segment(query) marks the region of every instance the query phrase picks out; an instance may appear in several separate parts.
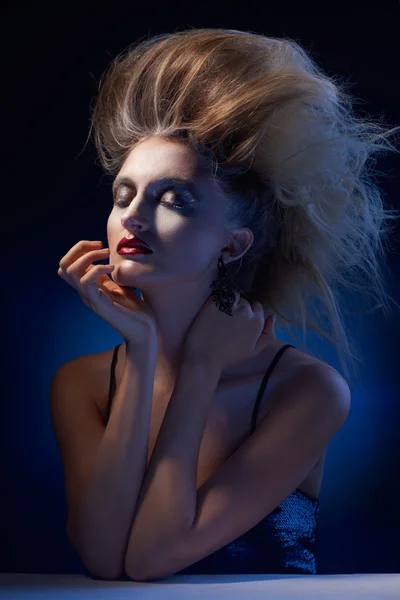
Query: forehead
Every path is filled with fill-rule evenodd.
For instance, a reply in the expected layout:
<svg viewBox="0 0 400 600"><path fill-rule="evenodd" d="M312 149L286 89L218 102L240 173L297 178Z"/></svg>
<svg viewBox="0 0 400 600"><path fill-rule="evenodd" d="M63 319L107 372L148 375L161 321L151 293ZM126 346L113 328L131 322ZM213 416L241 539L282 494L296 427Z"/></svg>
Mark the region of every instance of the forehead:
<svg viewBox="0 0 400 600"><path fill-rule="evenodd" d="M118 175L128 175L134 179L137 177L138 179L149 180L155 177L180 176L186 178L204 178L206 174L201 167L199 159L194 148L183 142L178 140L171 140L159 137L152 137L139 143L131 150Z"/></svg>

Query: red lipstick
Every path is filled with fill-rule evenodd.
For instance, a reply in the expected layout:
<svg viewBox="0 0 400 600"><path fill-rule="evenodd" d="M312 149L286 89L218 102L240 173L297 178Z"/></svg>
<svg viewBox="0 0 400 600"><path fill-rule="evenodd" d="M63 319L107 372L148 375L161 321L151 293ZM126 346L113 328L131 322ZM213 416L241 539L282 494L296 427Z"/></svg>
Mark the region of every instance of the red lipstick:
<svg viewBox="0 0 400 600"><path fill-rule="evenodd" d="M122 247L117 253L120 255L134 255L143 254L141 255L147 254L151 254L152 252L151 250L143 249L145 248L135 247L130 248L126 247Z"/></svg>
<svg viewBox="0 0 400 600"><path fill-rule="evenodd" d="M129 239L125 237L120 240L117 247L117 253L122 255L133 254L147 254L152 253L151 248L142 240L135 236Z"/></svg>

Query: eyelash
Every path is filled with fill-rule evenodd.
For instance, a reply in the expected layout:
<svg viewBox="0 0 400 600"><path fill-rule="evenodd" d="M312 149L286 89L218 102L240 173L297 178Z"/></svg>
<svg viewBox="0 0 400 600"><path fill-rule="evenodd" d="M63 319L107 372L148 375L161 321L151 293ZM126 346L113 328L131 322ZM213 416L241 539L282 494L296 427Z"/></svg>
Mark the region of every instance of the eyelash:
<svg viewBox="0 0 400 600"><path fill-rule="evenodd" d="M188 207L187 203L182 203L181 201L180 205L176 203L167 202L166 204L175 207L179 210L182 210ZM121 204L127 201L123 199L119 200L118 199L118 194L117 194L114 201L114 204L119 207L123 205ZM175 188L171 187L173 188L168 188L164 189L161 193L157 193L156 197L161 196L166 192L169 191ZM180 194L178 194L178 197L180 197Z"/></svg>

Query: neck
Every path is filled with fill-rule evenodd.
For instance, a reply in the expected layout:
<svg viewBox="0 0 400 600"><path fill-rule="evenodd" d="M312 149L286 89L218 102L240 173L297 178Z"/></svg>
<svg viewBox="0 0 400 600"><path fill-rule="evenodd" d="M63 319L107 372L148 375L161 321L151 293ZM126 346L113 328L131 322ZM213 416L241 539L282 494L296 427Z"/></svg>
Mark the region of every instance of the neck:
<svg viewBox="0 0 400 600"><path fill-rule="evenodd" d="M162 383L164 387L173 387L182 364L184 357L184 347L187 334L202 307L207 300L210 292L205 286L201 292L197 286L193 288L171 293L170 289L157 290L154 294L141 293L143 301L150 306L155 315L158 340L155 380Z"/></svg>

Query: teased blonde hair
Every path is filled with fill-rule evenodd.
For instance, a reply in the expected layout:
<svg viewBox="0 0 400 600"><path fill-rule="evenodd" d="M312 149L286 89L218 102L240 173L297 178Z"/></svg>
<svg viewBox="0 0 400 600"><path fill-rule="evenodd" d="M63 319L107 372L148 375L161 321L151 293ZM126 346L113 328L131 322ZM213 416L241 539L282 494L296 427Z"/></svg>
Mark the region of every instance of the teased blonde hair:
<svg viewBox="0 0 400 600"><path fill-rule="evenodd" d="M109 174L117 174L134 145L152 135L178 139L192 145L219 185L227 204L227 222L236 227L248 227L254 234L254 244L242 258L239 271L234 260L226 266L232 281L248 301L259 300L266 310L275 312L286 330L304 345L290 325L300 326L304 339L309 328L331 341L336 349L346 377L351 379L346 359L352 357L361 362L344 327L339 287L376 298L377 304L371 309L382 308L387 313L390 296L386 291L383 273L391 220L398 218L395 211L384 208L381 191L375 181L374 156L385 150L399 151L386 139L400 127L390 129L372 120L355 116L346 84L337 77L325 75L295 40L273 38L254 33L222 29L188 29L140 40L113 59L101 78L92 113L91 128L102 167Z"/></svg>

